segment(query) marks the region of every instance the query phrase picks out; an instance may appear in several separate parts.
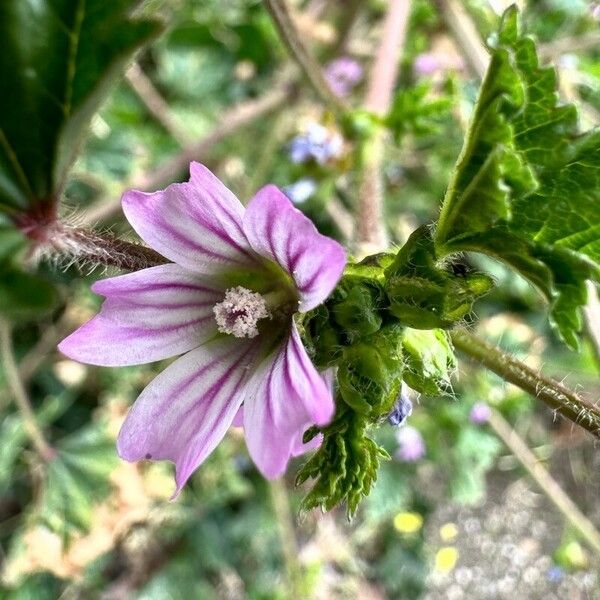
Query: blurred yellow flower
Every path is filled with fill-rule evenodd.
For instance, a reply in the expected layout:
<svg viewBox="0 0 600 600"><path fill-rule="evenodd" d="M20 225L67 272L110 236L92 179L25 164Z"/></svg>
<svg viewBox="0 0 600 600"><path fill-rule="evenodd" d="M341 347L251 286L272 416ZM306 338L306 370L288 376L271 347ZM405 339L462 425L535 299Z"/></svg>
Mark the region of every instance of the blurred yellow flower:
<svg viewBox="0 0 600 600"><path fill-rule="evenodd" d="M420 530L423 524L423 518L420 514L413 512L399 512L394 518L394 526L396 530L402 533L414 533Z"/></svg>
<svg viewBox="0 0 600 600"><path fill-rule="evenodd" d="M459 532L457 525L455 523L449 522L440 527L439 532L441 539L445 542L449 542L455 539Z"/></svg>
<svg viewBox="0 0 600 600"><path fill-rule="evenodd" d="M448 573L452 571L456 565L459 555L458 551L455 547L447 546L439 549L435 556L435 570L444 573Z"/></svg>

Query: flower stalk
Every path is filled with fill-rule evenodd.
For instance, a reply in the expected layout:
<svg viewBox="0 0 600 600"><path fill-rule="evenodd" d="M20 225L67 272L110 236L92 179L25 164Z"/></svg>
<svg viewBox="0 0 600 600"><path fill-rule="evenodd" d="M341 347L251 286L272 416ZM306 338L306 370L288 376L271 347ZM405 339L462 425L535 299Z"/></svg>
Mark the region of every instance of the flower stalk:
<svg viewBox="0 0 600 600"><path fill-rule="evenodd" d="M600 438L600 410L586 401L573 391L562 384L536 372L512 355L463 329L459 329L451 331L451 338L455 347L492 371L505 380L513 384L546 404L555 411L585 429L596 437Z"/></svg>
<svg viewBox="0 0 600 600"><path fill-rule="evenodd" d="M3 368L8 385L23 420L25 430L33 446L43 460L47 463L55 457L56 452L47 441L37 419L28 397L23 383L20 377L18 367L14 355L12 340L12 329L9 322L0 318L0 355Z"/></svg>

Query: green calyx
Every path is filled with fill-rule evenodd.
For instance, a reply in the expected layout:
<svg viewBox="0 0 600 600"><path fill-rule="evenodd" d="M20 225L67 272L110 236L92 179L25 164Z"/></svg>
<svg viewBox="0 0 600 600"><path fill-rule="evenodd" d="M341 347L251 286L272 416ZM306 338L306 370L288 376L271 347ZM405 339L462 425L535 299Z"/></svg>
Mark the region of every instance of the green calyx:
<svg viewBox="0 0 600 600"><path fill-rule="evenodd" d="M305 442L319 433L323 434L323 444L300 471L298 482L315 479L315 485L304 501L304 508L321 507L327 509L345 501L349 516L354 513L360 499L367 494L376 478L379 461L388 454L368 435L370 427L380 424L391 412L399 396L403 380L418 392L430 395L448 394L451 375L455 368L454 353L445 330L458 323L471 311L473 302L492 288L492 280L484 275L459 272L436 258L430 227L419 228L398 252L375 255L360 262L349 264L339 284L326 302L306 315L301 325L303 340L312 360L319 369L337 368L336 415L331 425L321 429L311 428Z"/></svg>
<svg viewBox="0 0 600 600"><path fill-rule="evenodd" d="M450 328L454 326L470 312L476 299L488 293L493 286L493 280L485 274L454 273L451 269L445 268L436 256L431 227L422 226L413 233L405 245L400 249L393 262L386 270L386 279L385 288L390 304L390 311L399 321L408 326L419 329Z"/></svg>

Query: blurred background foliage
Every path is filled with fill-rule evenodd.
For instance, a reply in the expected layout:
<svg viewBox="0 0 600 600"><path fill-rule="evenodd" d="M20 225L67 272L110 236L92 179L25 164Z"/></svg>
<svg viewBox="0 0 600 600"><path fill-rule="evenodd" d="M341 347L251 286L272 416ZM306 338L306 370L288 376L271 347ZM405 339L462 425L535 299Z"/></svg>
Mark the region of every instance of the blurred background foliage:
<svg viewBox="0 0 600 600"><path fill-rule="evenodd" d="M54 350L57 341L98 309L99 299L89 292L89 283L106 274L100 269L83 272L65 263L58 270L42 263L35 274L20 270L25 250L21 237L0 225L0 313L14 319L14 355L32 405L56 455L45 461L29 446L25 425L12 403L0 371L0 599L133 598L152 600L187 598L504 598L596 598L600 582L594 577L599 559L575 538L560 514L535 492L523 468L487 423L473 412L482 402L505 417L591 518L600 525L598 459L586 435L557 420L520 391L464 361L444 396L413 398L415 408L404 430L384 425L377 434L393 458L384 463L375 489L349 524L341 511L297 515L303 491L294 488L292 479L270 485L262 480L247 457L241 433L235 429L193 478L177 502L168 502L173 486L169 464L124 464L117 459L113 441L128 407L159 367L99 369L67 361ZM344 239L344 216L351 207L356 184L355 150L296 74L266 12L257 0L146 0L138 12L166 22L165 32L143 50L93 119L90 132L65 189L67 211L77 209L75 218L130 236L117 202L124 189L185 179L190 158L206 163L244 201L269 180L284 188L325 233ZM434 1L414 0L394 105L385 122L397 144L389 144L385 164L386 210L394 244L402 244L415 227L435 219L479 84ZM466 265L492 273L499 284L470 318L478 330L524 359L596 397L599 393L597 358L590 343L577 355L560 344L547 325L541 297L522 280L489 259L468 256ZM530 0L522 4L527 29L541 41L542 55L558 64L564 97L581 101L583 124L597 123L600 106L599 7L583 0ZM385 1L294 2L298 29L324 65L341 56L351 57L366 71L376 49ZM502 1L469 0L463 4L483 40L496 29ZM311 132L334 146L325 159L293 157L294 140ZM502 535L490 524L492 515L507 523L518 513L528 522L541 509L550 528L520 532L515 524ZM500 584L509 575L494 573L495 555L525 549L503 589ZM521 510L510 498L523 485L534 500ZM349 99L359 105L365 81L357 81ZM467 545L470 538L489 544L478 553ZM370 126L357 112L355 127Z"/></svg>

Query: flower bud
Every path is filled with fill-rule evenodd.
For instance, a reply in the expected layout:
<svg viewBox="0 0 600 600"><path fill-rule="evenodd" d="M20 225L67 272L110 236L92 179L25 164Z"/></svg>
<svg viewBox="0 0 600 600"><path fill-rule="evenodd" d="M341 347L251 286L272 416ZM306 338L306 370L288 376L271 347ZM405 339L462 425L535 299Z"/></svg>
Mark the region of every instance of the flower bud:
<svg viewBox="0 0 600 600"><path fill-rule="evenodd" d="M450 344L446 333L441 329L421 330L406 328L404 332L402 345L404 352L404 369L403 378L408 385L417 391L429 395L440 395L446 393L450 385L450 377L456 366L456 362L453 350Z"/></svg>

